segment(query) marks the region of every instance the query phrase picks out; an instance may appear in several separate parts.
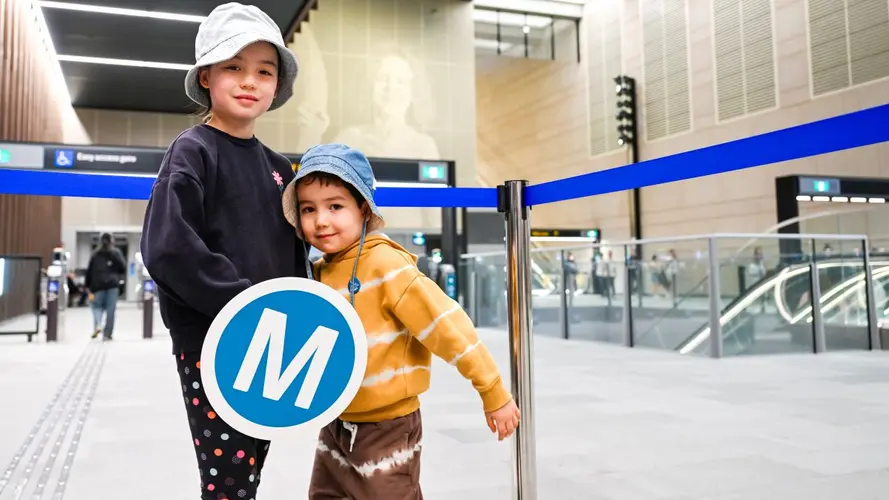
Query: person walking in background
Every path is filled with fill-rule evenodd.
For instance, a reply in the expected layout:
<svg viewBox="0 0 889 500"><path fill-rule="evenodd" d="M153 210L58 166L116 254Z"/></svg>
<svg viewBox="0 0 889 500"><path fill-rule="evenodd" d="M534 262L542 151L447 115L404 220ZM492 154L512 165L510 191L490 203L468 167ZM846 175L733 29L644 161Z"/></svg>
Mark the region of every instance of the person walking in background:
<svg viewBox="0 0 889 500"><path fill-rule="evenodd" d="M111 234L104 232L101 236L101 246L91 256L85 278L85 287L89 291L94 322L92 338L96 338L103 330L102 324L103 314L105 315L103 340L111 340L113 334L116 306L119 295L119 285L126 272L126 262L121 252L113 246L113 239Z"/></svg>

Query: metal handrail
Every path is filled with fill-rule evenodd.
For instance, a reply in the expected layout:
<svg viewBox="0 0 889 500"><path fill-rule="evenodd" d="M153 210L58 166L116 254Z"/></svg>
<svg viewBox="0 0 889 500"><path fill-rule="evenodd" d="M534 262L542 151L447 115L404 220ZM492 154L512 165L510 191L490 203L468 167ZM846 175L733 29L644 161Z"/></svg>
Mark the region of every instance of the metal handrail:
<svg viewBox="0 0 889 500"><path fill-rule="evenodd" d="M736 239L751 238L785 240L808 240L859 241L870 238L866 235L861 234L783 233L712 233L672 237L622 240L560 247L543 247L531 249L530 253L556 252L560 251L583 250L594 248L637 245L703 240L708 240L712 238L721 239ZM495 251L491 252L468 253L460 255L461 259L469 259L483 257L504 256L506 251Z"/></svg>

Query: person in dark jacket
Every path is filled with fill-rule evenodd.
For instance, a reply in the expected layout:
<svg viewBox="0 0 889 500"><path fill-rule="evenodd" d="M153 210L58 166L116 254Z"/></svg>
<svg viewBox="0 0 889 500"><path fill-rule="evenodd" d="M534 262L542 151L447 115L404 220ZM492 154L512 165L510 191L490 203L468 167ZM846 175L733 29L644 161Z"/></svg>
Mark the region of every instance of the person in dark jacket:
<svg viewBox="0 0 889 500"><path fill-rule="evenodd" d="M113 334L116 306L119 296L119 286L126 272L126 262L121 252L113 246L113 239L111 234L104 232L101 236L101 247L91 255L85 279L85 286L92 297L92 308L94 323L92 338L96 338L102 332L104 340L111 340ZM102 326L103 312L105 316L104 331Z"/></svg>
<svg viewBox="0 0 889 500"><path fill-rule="evenodd" d="M304 244L298 241L281 208L281 193L295 175L290 161L261 142L254 134L255 121L263 114L284 104L291 97L298 66L295 55L288 49L275 22L258 8L229 2L214 9L198 29L196 41L197 62L185 78L187 96L203 108L209 108L209 119L182 132L169 146L152 189L144 219L140 248L145 266L157 286L161 317L170 334L185 405L185 416L189 421L203 500L256 498L270 442L237 430L218 414L205 393L200 362L203 345L214 318L235 296L254 285L278 277L308 277ZM170 497L187 498L185 492L174 492Z"/></svg>

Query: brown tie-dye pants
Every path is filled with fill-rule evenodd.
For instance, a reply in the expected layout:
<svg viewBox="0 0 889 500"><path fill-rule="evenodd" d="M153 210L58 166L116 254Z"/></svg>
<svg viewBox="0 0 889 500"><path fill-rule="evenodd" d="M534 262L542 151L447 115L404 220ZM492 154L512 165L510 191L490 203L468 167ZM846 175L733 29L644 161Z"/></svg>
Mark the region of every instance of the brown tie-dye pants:
<svg viewBox="0 0 889 500"><path fill-rule="evenodd" d="M422 429L420 410L406 416L376 423L349 423L338 419L322 429L319 435L309 493L309 500L423 500L419 482Z"/></svg>

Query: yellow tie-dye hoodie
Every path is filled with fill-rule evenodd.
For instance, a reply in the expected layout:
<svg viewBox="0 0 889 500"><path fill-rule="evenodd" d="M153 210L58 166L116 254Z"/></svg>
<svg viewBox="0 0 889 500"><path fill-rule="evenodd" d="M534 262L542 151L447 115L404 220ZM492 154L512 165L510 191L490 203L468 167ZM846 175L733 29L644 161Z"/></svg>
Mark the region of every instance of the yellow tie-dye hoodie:
<svg viewBox="0 0 889 500"><path fill-rule="evenodd" d="M315 278L349 298L347 286L353 270L354 259L359 259L356 275L361 285L354 304L367 334L368 358L364 380L355 398L340 418L349 422L377 422L410 414L419 408L419 396L429 388L432 353L453 365L463 376L471 381L481 398L484 411L495 411L510 401L511 395L504 385L497 367L490 353L479 339L472 323L459 304L446 295L439 286L418 270L415 256L385 236L372 234L367 236L360 257L358 243L334 255L327 255L315 263Z"/></svg>

